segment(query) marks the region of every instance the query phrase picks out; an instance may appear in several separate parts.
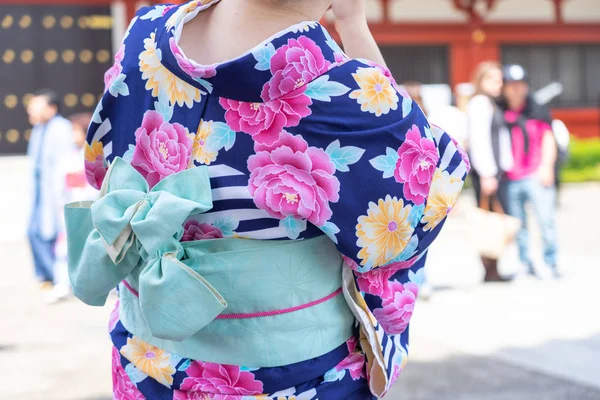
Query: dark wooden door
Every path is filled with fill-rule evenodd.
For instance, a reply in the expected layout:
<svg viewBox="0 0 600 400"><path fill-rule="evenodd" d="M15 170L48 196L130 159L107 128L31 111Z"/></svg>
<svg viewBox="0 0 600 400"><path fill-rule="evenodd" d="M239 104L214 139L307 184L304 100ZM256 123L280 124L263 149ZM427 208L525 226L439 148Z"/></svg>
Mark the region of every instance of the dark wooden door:
<svg viewBox="0 0 600 400"><path fill-rule="evenodd" d="M17 154L25 152L31 128L27 120L25 107L32 92L45 88L55 90L61 98L61 114L67 116L79 112L93 110L103 90L103 73L112 63L112 20L109 6L17 5L0 5L0 154Z"/></svg>

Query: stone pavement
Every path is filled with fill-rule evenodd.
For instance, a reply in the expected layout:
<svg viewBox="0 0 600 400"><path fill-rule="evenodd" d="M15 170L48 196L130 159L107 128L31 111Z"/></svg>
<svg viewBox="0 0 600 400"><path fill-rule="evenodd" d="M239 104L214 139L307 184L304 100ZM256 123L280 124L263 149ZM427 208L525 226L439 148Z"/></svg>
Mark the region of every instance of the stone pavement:
<svg viewBox="0 0 600 400"><path fill-rule="evenodd" d="M595 228L600 221L600 185L568 186L563 194L559 222L561 237L561 264L567 275L564 280L553 282L528 281L505 285L480 285L481 269L468 239L468 208L471 198L467 195L431 252L427 268L430 281L439 288L431 299L417 304L411 328L411 357L398 385L386 398L416 400L521 400L587 400L600 399L600 292L596 289L600 276L600 245ZM45 305L33 278L30 258L24 235L27 201L25 165L23 158L0 158L0 185L3 195L0 199L0 277L0 399L49 400L111 400L110 344L105 330L113 299L106 308L90 308L74 300L51 306ZM515 268L514 253L504 259L503 270L509 272Z"/></svg>

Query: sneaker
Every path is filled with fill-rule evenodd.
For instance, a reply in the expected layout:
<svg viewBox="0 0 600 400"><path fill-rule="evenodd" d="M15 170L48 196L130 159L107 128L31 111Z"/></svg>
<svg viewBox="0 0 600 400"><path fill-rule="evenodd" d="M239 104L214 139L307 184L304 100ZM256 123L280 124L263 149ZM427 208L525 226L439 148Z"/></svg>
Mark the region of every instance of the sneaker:
<svg viewBox="0 0 600 400"><path fill-rule="evenodd" d="M67 299L71 297L71 293L70 289L66 288L62 288L56 285L52 290L49 291L45 297L45 302L48 304L55 304L59 302Z"/></svg>
<svg viewBox="0 0 600 400"><path fill-rule="evenodd" d="M44 281L40 283L40 289L43 291L49 291L53 289L54 287L53 283L50 281Z"/></svg>

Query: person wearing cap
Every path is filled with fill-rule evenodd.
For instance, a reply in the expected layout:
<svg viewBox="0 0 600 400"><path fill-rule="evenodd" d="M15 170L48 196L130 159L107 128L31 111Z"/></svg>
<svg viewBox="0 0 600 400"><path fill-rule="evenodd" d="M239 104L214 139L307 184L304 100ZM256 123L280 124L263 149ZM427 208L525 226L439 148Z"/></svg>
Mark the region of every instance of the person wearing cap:
<svg viewBox="0 0 600 400"><path fill-rule="evenodd" d="M557 237L555 223L555 163L557 155L556 145L552 131L550 114L547 108L536 103L530 93L527 71L521 65L506 65L504 69L504 81L503 94L499 101L499 106L503 112L505 122L510 131L513 163L512 168L506 172L507 213L520 219L522 223L522 227L517 236L520 259L525 268L525 274L541 277L547 275L547 270L536 270L532 261L529 250L529 233L527 224L528 218L526 204L530 203L539 224L543 241L543 254L544 262L554 277L559 277L557 266Z"/></svg>

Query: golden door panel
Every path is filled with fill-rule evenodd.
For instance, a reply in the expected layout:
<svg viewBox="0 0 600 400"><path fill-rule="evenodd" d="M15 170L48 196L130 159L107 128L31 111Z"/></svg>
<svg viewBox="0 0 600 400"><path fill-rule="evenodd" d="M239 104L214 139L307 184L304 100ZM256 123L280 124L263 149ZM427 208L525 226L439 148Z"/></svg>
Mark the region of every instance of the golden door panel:
<svg viewBox="0 0 600 400"><path fill-rule="evenodd" d="M93 112L99 95L103 92L103 74L111 66L113 50L111 43L112 19L109 6L66 6L50 5L0 5L0 154L25 154L31 128L27 119L25 108L33 93L40 89L51 89L57 92L61 101L61 114L66 117L79 112Z"/></svg>

